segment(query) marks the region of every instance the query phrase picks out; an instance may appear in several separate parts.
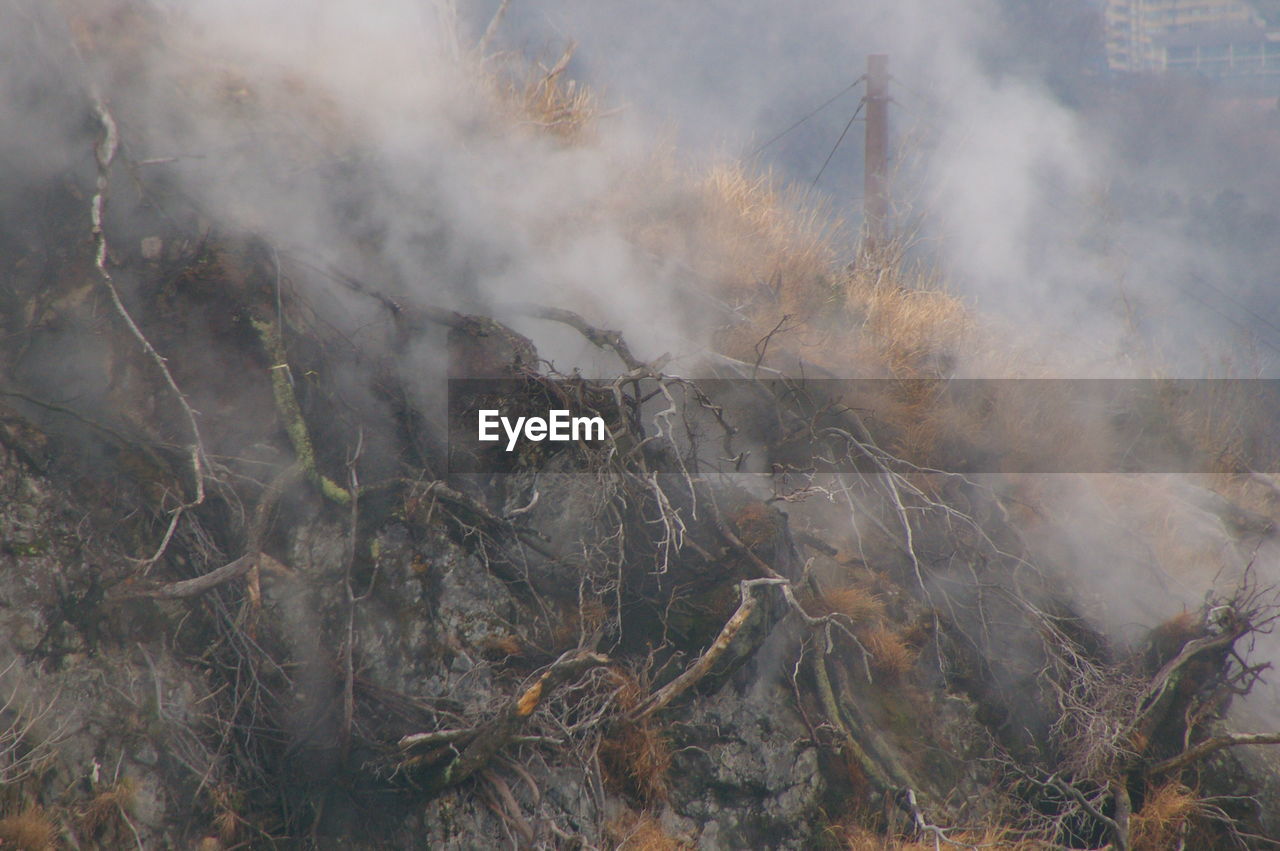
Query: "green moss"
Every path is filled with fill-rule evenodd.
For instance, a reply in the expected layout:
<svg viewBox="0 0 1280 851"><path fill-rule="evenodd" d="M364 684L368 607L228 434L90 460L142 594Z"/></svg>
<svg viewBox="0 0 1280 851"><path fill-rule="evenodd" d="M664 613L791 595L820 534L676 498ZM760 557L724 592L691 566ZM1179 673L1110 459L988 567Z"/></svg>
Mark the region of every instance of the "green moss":
<svg viewBox="0 0 1280 851"><path fill-rule="evenodd" d="M42 556L48 553L51 544L46 538L38 538L33 540L24 542L16 541L8 541L3 543L2 547L4 552L14 556L25 557L35 557Z"/></svg>
<svg viewBox="0 0 1280 851"><path fill-rule="evenodd" d="M285 429L293 446L298 463L309 479L318 486L323 496L336 503L347 506L352 498L348 491L318 471L313 447L308 430L290 380L287 359L279 330L275 323L267 320L250 319L272 362L270 373L274 399Z"/></svg>

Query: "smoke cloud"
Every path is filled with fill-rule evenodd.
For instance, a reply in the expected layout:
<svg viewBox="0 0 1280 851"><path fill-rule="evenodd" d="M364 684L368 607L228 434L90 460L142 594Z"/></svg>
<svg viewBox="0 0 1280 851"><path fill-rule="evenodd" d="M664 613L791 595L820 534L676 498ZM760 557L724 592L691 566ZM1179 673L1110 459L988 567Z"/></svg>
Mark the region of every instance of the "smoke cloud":
<svg viewBox="0 0 1280 851"><path fill-rule="evenodd" d="M569 39L579 44L568 73L598 91L619 114L602 118L587 144L566 145L534 126L513 133L489 81L478 78L470 53L499 4L270 0L140 4L84 3L72 23L45 8L13 0L4 12L31 23L0 39L9 56L34 52L15 33L39 32L47 46L65 40L79 49L52 78L38 61L3 76L0 151L7 175L26 174L32 183L71 164L90 174L94 133L75 106L80 75L93 79L116 111L128 157L184 194L203 216L240 225L291 257L336 266L413 301L479 312L527 301L571 306L624 333L643 357L696 355L708 332L706 311L691 306L689 263L705 248L695 243L661 263L627 237L637 221L676 219L687 211L677 183L642 179L667 139L681 152L677 170L743 157L807 187L830 152L832 163L808 194L857 222L861 188L861 124L831 153L861 91L849 95L761 152L756 149L862 73L866 53L890 53L894 81L895 200L901 225L917 235L914 254L944 270L950 286L1009 331L1008 349L1032 352L1056 376L1275 374L1280 330L1265 289L1279 268L1280 193L1270 163L1280 139L1274 108L1162 83L1118 84L1104 77L1097 52L1096 4L1066 13L1051 3L1019 4L983 0L608 3L579 0L514 1L488 50L554 59ZM1132 550L1131 526L1155 521L1143 511L1104 525L1087 484L1051 490L1063 520L1039 542L1107 599L1144 601L1160 559ZM1218 547L1237 567L1247 557L1201 507L1186 509L1190 484L1178 482L1172 496L1152 490L1134 498L1178 506L1190 547ZM318 277L309 295L348 333L370 335L375 306ZM605 371L604 357L568 333L522 324L557 367ZM1206 571L1166 578L1161 595L1193 606L1218 575ZM1124 607L1105 616L1115 630L1159 616L1152 608ZM1010 365L977 358L957 364L960 373L1017 372ZM1280 562L1259 552L1257 568L1280 580ZM5 224L20 233L20 205L4 205Z"/></svg>
<svg viewBox="0 0 1280 851"><path fill-rule="evenodd" d="M888 2L768 4L715 3L634 7L565 0L511 8L505 42L516 49L570 37L581 43L574 69L628 106L624 120L640 126L673 125L686 146L707 156L750 153L862 73L869 52L891 56L894 137L897 144L895 199L903 225L918 226L930 256L941 261L951 285L986 311L1032 327L1033 348L1052 351L1053 369L1063 375L1128 373L1115 356L1132 352L1135 335L1162 369L1185 378L1205 375L1207 357L1228 361L1243 374L1273 374L1280 334L1262 287L1278 266L1270 234L1278 220L1266 164L1275 147L1275 106L1262 100L1208 95L1194 85L1114 81L1105 74L1100 4ZM856 105L859 89L761 152L759 162L805 185L813 180ZM861 125L854 124L813 193L856 221L861 193ZM472 12L478 22L498 4L489 3Z"/></svg>
<svg viewBox="0 0 1280 851"><path fill-rule="evenodd" d="M1186 81L1111 79L1102 54L1101 4L966 2L866 2L598 4L581 0L512 5L503 43L516 51L567 37L580 43L573 70L628 106L615 123L631 129L670 125L685 148L705 159L744 155L797 183L856 223L861 197L861 124L831 152L862 91L849 94L776 141L769 141L862 73L867 53L891 55L895 155L894 199L900 225L918 235L915 251L943 269L948 283L1005 333L1006 350L1031 352L1040 373L1062 376L1273 377L1280 352L1280 322L1271 293L1280 265L1275 237L1280 218L1274 163L1280 140L1275 98L1247 97ZM1065 567L1087 610L1114 635L1133 639L1180 607L1195 608L1213 584L1231 585L1249 563L1265 583L1280 579L1273 544L1226 530L1209 479L1161 477L1048 479L1037 486L1056 522L1027 532L1043 556ZM988 376L1015 373L1029 362L973 356L958 363L958 373ZM477 23L497 8L492 2L471 12ZM1274 659L1280 647L1269 646L1259 654ZM1273 698L1254 699L1255 711Z"/></svg>

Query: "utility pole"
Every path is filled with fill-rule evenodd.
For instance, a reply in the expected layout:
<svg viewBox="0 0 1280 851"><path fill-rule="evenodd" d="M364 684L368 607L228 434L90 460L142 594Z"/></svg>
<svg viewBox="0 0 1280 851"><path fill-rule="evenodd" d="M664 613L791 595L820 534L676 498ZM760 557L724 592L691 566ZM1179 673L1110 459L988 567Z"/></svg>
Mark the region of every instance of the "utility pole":
<svg viewBox="0 0 1280 851"><path fill-rule="evenodd" d="M885 243L887 236L889 209L888 178L888 148L889 140L888 117L889 91L888 54L868 55L867 76L864 163L864 224L865 234L864 253L873 254Z"/></svg>

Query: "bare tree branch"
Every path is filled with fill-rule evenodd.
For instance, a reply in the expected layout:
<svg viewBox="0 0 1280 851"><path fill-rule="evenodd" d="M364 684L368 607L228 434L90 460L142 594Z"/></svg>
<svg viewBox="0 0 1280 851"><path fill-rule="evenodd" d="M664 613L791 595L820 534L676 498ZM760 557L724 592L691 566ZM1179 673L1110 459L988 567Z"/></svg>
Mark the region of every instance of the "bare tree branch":
<svg viewBox="0 0 1280 851"><path fill-rule="evenodd" d="M787 580L780 578L762 578L742 581L740 585L741 603L726 623L715 640L686 670L635 708L628 716L628 720L637 721L649 716L663 708L705 677L728 649L734 638L758 607L759 600L752 590L757 586L764 584L785 584Z"/></svg>
<svg viewBox="0 0 1280 851"><path fill-rule="evenodd" d="M629 370L648 370L652 368L638 359L631 352L621 333L617 331L601 329L588 323L580 314L570 310L531 304L517 306L517 311L523 315L561 323L572 327L596 347L614 351Z"/></svg>
<svg viewBox="0 0 1280 851"><path fill-rule="evenodd" d="M168 526L157 549L152 556L140 562L145 572L163 556L184 513L205 501L205 478L207 466L204 448L195 414L167 366L166 359L159 354L141 330L125 306L107 268L108 246L105 231L105 209L109 186L109 172L119 147L118 129L112 114L95 86L91 86L90 97L103 134L95 146L95 158L97 167L96 190L91 202L91 220L95 251L95 267L118 315L155 365L183 412L192 440L188 451L196 496L173 509Z"/></svg>
<svg viewBox="0 0 1280 851"><path fill-rule="evenodd" d="M1223 734L1207 739L1176 756L1154 764L1145 771L1148 776L1171 772L1184 768L1212 753L1225 748L1246 745L1280 744L1280 733L1257 733L1253 734Z"/></svg>
<svg viewBox="0 0 1280 851"><path fill-rule="evenodd" d="M453 754L431 783L431 789L437 790L460 783L482 770L499 751L522 738L516 735L554 688L581 675L589 669L609 664L609 657L587 650L567 651L513 700L509 701L496 717L474 727L405 736L399 740L400 750L415 749L433 745L447 745ZM413 766L415 760L408 760L399 767Z"/></svg>

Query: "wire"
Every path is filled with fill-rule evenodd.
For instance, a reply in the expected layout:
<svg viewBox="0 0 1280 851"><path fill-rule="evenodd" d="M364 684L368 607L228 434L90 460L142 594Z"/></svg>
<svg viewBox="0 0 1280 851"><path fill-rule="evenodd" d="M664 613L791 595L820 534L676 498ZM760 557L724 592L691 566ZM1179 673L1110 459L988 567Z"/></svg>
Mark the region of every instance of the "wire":
<svg viewBox="0 0 1280 851"><path fill-rule="evenodd" d="M1280 334L1280 327L1233 296L1199 274L1193 274L1194 282L1207 286L1224 299L1237 307L1255 320L1264 324Z"/></svg>
<svg viewBox="0 0 1280 851"><path fill-rule="evenodd" d="M851 118L850 118L829 154L810 185L811 190L815 187L843 140L865 104L865 99L859 103L859 105Z"/></svg>
<svg viewBox="0 0 1280 851"><path fill-rule="evenodd" d="M1268 340L1266 336L1259 334L1257 328L1251 328L1247 325L1228 315L1210 302L1203 299L1190 287L1182 284L1175 284L1183 293L1210 311L1242 331L1249 337L1256 340L1276 352L1280 354L1280 347Z"/></svg>
<svg viewBox="0 0 1280 851"><path fill-rule="evenodd" d="M828 106L853 89L866 79L863 75L827 100L803 117L764 143L747 155L748 159L756 156L788 134L815 116Z"/></svg>
<svg viewBox="0 0 1280 851"><path fill-rule="evenodd" d="M895 75L890 75L889 80L893 83L897 84L899 88L905 91L911 95L924 101L930 106L938 106L942 103L938 98L928 93L909 86Z"/></svg>
<svg viewBox="0 0 1280 851"><path fill-rule="evenodd" d="M1265 346L1280 354L1280 347L1258 332L1257 326L1252 327L1233 318L1214 304L1203 299L1189 286L1178 284L1178 289L1208 310L1256 339ZM765 142L751 152L747 157L754 157L805 123L867 79L864 74L788 127ZM1255 320L1280 333L1280 326L1250 308L1200 275L1194 275L1195 282L1208 287L1224 300L1231 303ZM811 191L816 186L865 104L865 99L859 105L847 123L810 185ZM938 99L925 92L914 89L894 75L889 79L910 94L932 105L939 103Z"/></svg>

